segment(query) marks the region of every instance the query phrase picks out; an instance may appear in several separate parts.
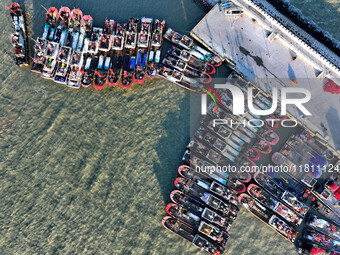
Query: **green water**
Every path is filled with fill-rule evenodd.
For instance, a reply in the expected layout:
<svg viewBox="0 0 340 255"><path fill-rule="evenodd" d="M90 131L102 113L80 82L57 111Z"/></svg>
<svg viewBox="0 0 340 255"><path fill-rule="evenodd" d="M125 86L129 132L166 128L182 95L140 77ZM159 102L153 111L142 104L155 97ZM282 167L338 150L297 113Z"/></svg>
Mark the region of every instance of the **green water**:
<svg viewBox="0 0 340 255"><path fill-rule="evenodd" d="M9 35L11 28L8 14L1 10L0 15L0 185L0 255L24 254L200 254L198 250L187 242L164 229L161 224L173 185L180 159L190 135L190 93L160 78L155 78L129 90L106 88L102 91L96 91L92 88L76 91L43 79L26 68L18 68L13 65ZM182 32L189 31L205 14L191 1L88 1L35 1L29 0L20 2L26 11L29 24L28 29L34 38L42 33L44 12L40 5L59 7L63 5L79 7L86 13L93 16L96 24L101 25L106 16L122 21L131 16L147 16L164 18L170 26ZM255 254L295 254L293 245L288 242L243 209L232 228L228 249L230 254L240 255ZM9 6L10 2L1 0L1 6Z"/></svg>

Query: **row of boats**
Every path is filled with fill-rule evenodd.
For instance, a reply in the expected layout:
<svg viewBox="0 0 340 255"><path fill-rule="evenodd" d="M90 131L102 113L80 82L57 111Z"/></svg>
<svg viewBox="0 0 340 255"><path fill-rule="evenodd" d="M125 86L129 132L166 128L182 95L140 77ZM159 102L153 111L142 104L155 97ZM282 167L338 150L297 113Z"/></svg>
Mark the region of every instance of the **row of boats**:
<svg viewBox="0 0 340 255"><path fill-rule="evenodd" d="M206 89L210 90L209 85L208 85L212 80L211 75L216 72L216 67L222 65L222 59L218 56L202 48L194 42L193 38L179 33L170 28L168 28L163 37L171 43L162 62L159 66L157 70L158 75L186 89L201 93L205 93Z"/></svg>
<svg viewBox="0 0 340 255"><path fill-rule="evenodd" d="M229 238L229 231L233 222L236 218L239 210L238 205L237 194L234 188L244 184L238 180L236 176L230 176L226 179L216 178L206 173L198 172L186 165L183 165L178 168L179 177L175 180L175 185L178 190L172 191L170 195L172 202L166 206L166 210L169 216L165 217L162 222L164 227L182 237L209 254L223 254L226 250L226 244Z"/></svg>
<svg viewBox="0 0 340 255"><path fill-rule="evenodd" d="M71 10L67 7L62 7L58 10L54 7L50 7L47 11L43 36L36 39L35 52L33 60L32 70L40 73L43 78L52 79L56 82L65 84L73 88L88 87L92 84L95 89L102 89L107 84L113 87L119 83L122 88L130 88L133 83L143 83L146 76L154 78L160 59L163 34L165 27L165 21L151 18L130 18L128 23L119 23L112 19L105 18L105 24L103 28L93 26L93 18L89 15L83 15L80 9Z"/></svg>
<svg viewBox="0 0 340 255"><path fill-rule="evenodd" d="M232 105L232 96L227 90L217 90L223 105L219 106L212 102L208 107L207 114L201 118L200 125L187 147L183 160L184 160L201 168L205 168L211 166L223 166L227 165L255 167L262 154L268 154L272 152L272 146L275 146L279 141L279 136L273 131L277 128L276 124L272 125L268 124L261 126L257 123L263 122L260 117L247 113L241 117L232 114L231 103ZM259 92L255 95L254 104L261 109L265 109L270 107L270 100L263 94ZM238 123L234 125L219 124L218 126L215 122L216 119L226 121L226 123ZM238 82L233 83L243 90L248 88L240 85L242 78L239 78ZM250 121L254 122L254 125L242 125ZM280 119L280 116L273 116L272 119ZM223 173L218 174L223 175Z"/></svg>
<svg viewBox="0 0 340 255"><path fill-rule="evenodd" d="M329 204L339 205L340 203L335 201L336 197L340 198L340 175L335 172L325 185L327 188L317 196L315 189L322 168L327 168L331 158L327 154L324 146L304 130L300 129L290 137L279 151L273 153L272 146L278 145L279 137L275 132L279 125L278 121L287 119L276 112L269 118L276 121L265 122L269 119L247 113L241 118L232 114L232 94L228 91L217 89L222 105L216 105L213 101L207 108L207 114L200 119L200 124L187 147L183 159L197 171L195 175L206 175L222 184L225 188L232 189L238 196L238 202L258 218L267 224L285 238L296 244L298 253L303 254L339 254L339 230L340 218L336 210L331 210ZM278 166L289 166L287 171L277 171L272 167L266 172L256 172L252 173L220 171L218 167L232 165L238 170L242 167L249 166L250 171L262 155L271 154L272 161ZM270 98L257 89L253 85L234 73L229 81L245 92L251 87L255 93L253 98L255 108L265 110L272 106ZM237 123L233 125L216 125L216 119ZM191 184L180 179L176 182L179 187ZM234 175L243 185L235 185L235 181L231 183ZM251 120L254 125L244 125L240 124ZM265 123L261 126L261 121ZM201 173L202 168L205 172Z"/></svg>
<svg viewBox="0 0 340 255"><path fill-rule="evenodd" d="M71 10L67 7L55 8L46 9L45 24L43 34L35 40L34 55L32 59L32 71L40 73L42 78L51 79L72 88L89 87L92 83L95 89L101 89L107 84L113 87L119 83L122 88L130 88L133 83L143 83L146 77L152 78L159 75L185 88L195 91L202 92L206 85L211 82L211 75L216 72L215 67L222 64L222 60L217 56L211 53L194 43L193 39L185 35L181 35L170 28L165 33L164 38L172 42L161 62L161 51L163 42L163 35L165 31L165 20L154 19L145 17L139 18L130 18L128 23L119 23L112 19L105 18L105 24L103 28L93 26L93 18L89 15L84 15L80 9ZM11 36L17 65L27 65L29 61L28 47L24 17L19 4L15 3L11 5L10 10L14 28L14 32Z"/></svg>

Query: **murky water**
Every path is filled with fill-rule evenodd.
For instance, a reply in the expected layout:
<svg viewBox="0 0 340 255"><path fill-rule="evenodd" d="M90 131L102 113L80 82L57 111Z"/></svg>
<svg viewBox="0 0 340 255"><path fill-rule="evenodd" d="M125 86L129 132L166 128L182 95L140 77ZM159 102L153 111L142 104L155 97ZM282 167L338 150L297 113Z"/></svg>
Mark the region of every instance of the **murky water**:
<svg viewBox="0 0 340 255"><path fill-rule="evenodd" d="M106 88L102 91L96 91L92 88L75 91L41 78L26 68L18 68L13 65L9 36L11 29L8 14L1 10L0 20L0 181L0 254L167 254L199 254L198 250L187 242L165 230L161 224L173 185L182 153L189 138L190 128L190 93L164 80L156 78L126 91L119 88ZM171 27L182 32L187 32L205 15L191 0L173 1L146 0L126 1L19 1L26 10L29 34L35 38L43 31L44 11L41 5L59 7L63 5L79 7L86 14L92 14L96 25L102 25L105 16L121 21L133 16L147 16L164 18ZM293 245L288 242L243 209L232 228L228 249L230 254L238 255L255 254L295 254ZM320 1L307 1L307 16L320 15L321 24L339 39L334 15L323 14L317 11ZM330 0L327 8L338 16L338 1ZM11 4L7 1L1 1L1 7Z"/></svg>

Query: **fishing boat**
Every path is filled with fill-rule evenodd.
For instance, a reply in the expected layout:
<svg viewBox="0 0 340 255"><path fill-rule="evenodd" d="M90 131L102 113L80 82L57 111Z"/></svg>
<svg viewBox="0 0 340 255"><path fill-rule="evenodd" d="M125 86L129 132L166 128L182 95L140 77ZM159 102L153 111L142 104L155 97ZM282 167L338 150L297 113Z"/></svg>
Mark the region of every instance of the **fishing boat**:
<svg viewBox="0 0 340 255"><path fill-rule="evenodd" d="M97 68L98 64L98 57L88 53L84 55L84 57L85 61L83 70L81 71L83 75L81 81L82 87L86 88L90 86L92 84L96 68Z"/></svg>
<svg viewBox="0 0 340 255"><path fill-rule="evenodd" d="M328 166L328 162L326 158L320 155L320 152L301 139L298 135L293 134L287 141L286 144L287 145L294 151L294 154L298 154L304 157L303 161L304 162L299 164L307 164L310 171L313 175L316 178L320 177L322 173L322 170L327 168L326 167ZM286 147L286 151L289 151L290 149Z"/></svg>
<svg viewBox="0 0 340 255"><path fill-rule="evenodd" d="M61 7L59 10L59 15L58 17L56 30L54 34L53 41L58 43L62 46L66 44L67 35L68 31L68 28L71 17L71 12L69 8L67 7Z"/></svg>
<svg viewBox="0 0 340 255"><path fill-rule="evenodd" d="M258 151L264 154L269 154L272 150L271 146L270 145L266 140L262 139L259 140L261 141L259 141L254 144L254 148Z"/></svg>
<svg viewBox="0 0 340 255"><path fill-rule="evenodd" d="M111 62L109 68L107 81L108 81L109 86L113 87L116 86L120 78L124 62L124 44L125 36L127 28L127 24L123 23L124 24L118 23L117 23L115 32L113 36L113 43L112 47L113 53L111 58Z"/></svg>
<svg viewBox="0 0 340 255"><path fill-rule="evenodd" d="M314 200L312 204L313 209L317 211L319 213L326 218L331 220L333 222L338 224L340 222L340 218L338 214L334 212L325 204L324 204L322 200L320 200L317 198L315 198L315 202Z"/></svg>
<svg viewBox="0 0 340 255"><path fill-rule="evenodd" d="M313 188L317 182L315 178L314 178L309 174L303 171L301 171L297 165L290 160L290 158L292 159L296 159L296 162L303 162L300 156L298 155L293 155L293 152L290 150L286 150L284 145L282 152L286 154L285 155L281 153L277 152L273 153L272 160L276 165L280 166L284 166L288 169L287 173L299 182L309 189Z"/></svg>
<svg viewBox="0 0 340 255"><path fill-rule="evenodd" d="M84 62L83 55L80 51L78 51L74 50L70 61L70 71L68 76L66 85L71 88L74 88L79 89L82 76L81 70L83 66L83 60Z"/></svg>
<svg viewBox="0 0 340 255"><path fill-rule="evenodd" d="M166 206L166 210L169 215L180 220L185 223L189 225L199 232L201 234L202 234L207 237L211 240L224 247L226 244L229 238L229 234L220 228L215 226L212 224L206 221L202 220L199 216L192 213L186 209L176 204L172 203L171 203Z"/></svg>
<svg viewBox="0 0 340 255"><path fill-rule="evenodd" d="M102 33L100 33L98 43L98 50L100 53L97 67L95 71L93 82L93 86L94 88L99 90L103 89L107 81L107 78L111 61L111 53L113 42L113 36L115 24L115 21L111 19L106 18L104 28Z"/></svg>
<svg viewBox="0 0 340 255"><path fill-rule="evenodd" d="M77 51L82 51L83 49L86 51L88 47L89 42L91 38L93 23L93 18L89 15L84 15L82 18L80 29L78 42L77 45Z"/></svg>
<svg viewBox="0 0 340 255"><path fill-rule="evenodd" d="M99 46L99 40L103 32L103 29L98 27L93 27L90 39L88 42L87 47L86 53L95 55L98 54Z"/></svg>
<svg viewBox="0 0 340 255"><path fill-rule="evenodd" d="M28 53L28 44L26 32L24 15L21 6L17 3L12 3L10 6L10 13L12 21L14 31L11 35L11 41L13 49L12 51L14 52L15 56L15 64L18 66L25 66L29 64Z"/></svg>
<svg viewBox="0 0 340 255"><path fill-rule="evenodd" d="M279 136L272 130L268 130L261 134L261 135L265 141L268 143L266 144L272 145L276 145L279 141Z"/></svg>
<svg viewBox="0 0 340 255"><path fill-rule="evenodd" d="M311 243L306 241L300 240L297 241L297 246L296 250L299 254L308 255L325 255L327 254L326 250L317 245Z"/></svg>
<svg viewBox="0 0 340 255"><path fill-rule="evenodd" d="M216 72L216 68L214 66L207 62L197 58L191 54L190 53L189 51L182 49L171 44L166 52L170 55L179 59L180 59L185 62L191 67L201 71L210 75L215 73Z"/></svg>
<svg viewBox="0 0 340 255"><path fill-rule="evenodd" d="M222 215L227 216L230 218L235 219L237 216L238 210L239 210L237 206L233 204L227 203L218 198L210 193L204 188L203 188L194 182L196 181L178 177L175 181L175 186L184 193L189 195L198 200L205 203L207 205L213 209L222 213Z"/></svg>
<svg viewBox="0 0 340 255"><path fill-rule="evenodd" d="M163 36L165 25L165 20L161 20L155 19L154 25L153 26L153 30L151 38L151 43L148 61L147 66L146 75L151 78L155 77L157 73L157 68L160 62L161 55L161 51L163 40Z"/></svg>
<svg viewBox="0 0 340 255"><path fill-rule="evenodd" d="M127 89L131 87L133 80L136 63L136 50L139 25L140 20L135 18L130 18L125 40L125 57L124 62L123 69L120 81L120 86L125 89Z"/></svg>
<svg viewBox="0 0 340 255"><path fill-rule="evenodd" d="M78 45L78 43L82 45L82 44L83 43L78 41L83 40L83 36L82 38L80 38L82 21L83 17L83 15L82 11L78 8L79 9L74 8L71 12L71 16L69 24L69 31L66 45L70 47L74 50L76 50Z"/></svg>
<svg viewBox="0 0 340 255"><path fill-rule="evenodd" d="M54 42L49 41L46 46L44 54L45 58L45 61L41 76L42 77L48 79L53 79L53 78L55 74L57 59L59 47L59 44Z"/></svg>
<svg viewBox="0 0 340 255"><path fill-rule="evenodd" d="M189 143L186 148L193 152L195 152L202 156L207 160L209 161L214 165L218 165L223 163L232 164L233 162L228 159L221 154L216 151L210 147L202 143L195 138L193 138Z"/></svg>
<svg viewBox="0 0 340 255"><path fill-rule="evenodd" d="M148 18L144 17L142 18L141 19L141 26L140 31L138 35L137 42L137 55L135 69L133 77L133 81L137 83L143 83L145 79L149 50L153 22L153 18Z"/></svg>
<svg viewBox="0 0 340 255"><path fill-rule="evenodd" d="M183 88L187 89L191 91L201 93L205 93L203 89L206 87L203 85L198 81L189 77L187 77L181 72L174 69L161 64L160 64L157 69L157 74L170 81L178 85Z"/></svg>
<svg viewBox="0 0 340 255"><path fill-rule="evenodd" d="M252 161L256 161L260 159L260 155L258 151L255 149L250 148L245 154L245 155L247 159Z"/></svg>
<svg viewBox="0 0 340 255"><path fill-rule="evenodd" d="M46 20L43 33L42 38L50 40L53 40L55 31L57 26L57 21L59 16L59 12L57 8L53 7L51 7L47 10L46 15Z"/></svg>
<svg viewBox="0 0 340 255"><path fill-rule="evenodd" d="M181 206L181 207L186 209L194 214L198 215L200 218L212 223L228 232L230 230L233 220L222 216L216 212L210 209L195 199L191 197L186 195L180 191L176 190L175 190L171 192L170 197L172 201L176 204Z"/></svg>
<svg viewBox="0 0 340 255"><path fill-rule="evenodd" d="M267 175L264 173L258 172L254 174L254 178L257 183L263 188L268 191L271 195L281 200L289 206L296 212L300 214L301 216L305 216L305 215L309 209L310 208L306 205L297 197L277 184Z"/></svg>
<svg viewBox="0 0 340 255"><path fill-rule="evenodd" d="M307 220L306 224L310 227L320 232L325 234L334 239L339 241L340 239L340 227L336 225L332 224L326 220L319 217L315 215L311 214L310 214Z"/></svg>
<svg viewBox="0 0 340 255"><path fill-rule="evenodd" d="M254 184L250 184L247 189L248 193L255 199L262 204L267 207L267 208L272 210L289 222L297 227L298 226L302 223L303 218L302 216L297 214L280 202L267 192L262 189L256 185Z"/></svg>
<svg viewBox="0 0 340 255"><path fill-rule="evenodd" d="M315 230L306 228L304 232L303 237L308 240L316 244L336 252L340 252L340 241L331 239L330 237Z"/></svg>
<svg viewBox="0 0 340 255"><path fill-rule="evenodd" d="M112 49L113 41L113 36L115 24L115 21L112 19L105 18L105 24L102 32L99 37L98 48L99 51L106 52L110 51Z"/></svg>
<svg viewBox="0 0 340 255"><path fill-rule="evenodd" d="M69 65L72 55L72 50L70 47L62 46L61 46L59 50L58 56L57 59L57 65L56 72L54 77L54 81L58 83L66 84L67 77L69 70Z"/></svg>
<svg viewBox="0 0 340 255"><path fill-rule="evenodd" d="M107 56L108 57L104 57L104 55L100 55L99 58L97 67L95 71L93 82L93 86L94 88L99 90L103 89L106 83L107 75L109 70L109 66L111 61L111 57Z"/></svg>
<svg viewBox="0 0 340 255"><path fill-rule="evenodd" d="M239 156L241 149L242 151L242 146L234 142L230 139L225 139L224 141L213 134L202 126L200 126L196 132L195 135L200 141L208 146L213 148L219 152L224 156L230 160L231 162L235 162L236 161L236 157Z"/></svg>
<svg viewBox="0 0 340 255"><path fill-rule="evenodd" d="M271 227L285 238L291 241L292 242L294 242L297 236L298 232L295 230L284 221L277 217L273 212L269 210L250 196L246 194L241 194L238 199L240 204L242 204L245 208L259 219L270 226Z"/></svg>
<svg viewBox="0 0 340 255"><path fill-rule="evenodd" d="M236 174L237 178L240 182L247 183L252 179L250 178L252 178L250 173L249 172L245 172L242 171L234 173Z"/></svg>
<svg viewBox="0 0 340 255"><path fill-rule="evenodd" d="M199 59L204 60L215 66L220 66L223 62L221 58L214 54L210 53L210 52L205 50L193 42L193 39L185 35L182 35L177 32L176 32L170 28L169 27L164 36L164 38L165 38L176 45L178 45L183 48L187 50L193 55Z"/></svg>
<svg viewBox="0 0 340 255"><path fill-rule="evenodd" d="M32 59L33 64L32 62L31 70L34 72L41 73L46 59L44 54L45 52L46 46L48 41L46 39L42 38L37 38L35 42L34 52L34 56Z"/></svg>
<svg viewBox="0 0 340 255"><path fill-rule="evenodd" d="M195 79L197 79L199 82L207 84L211 82L212 79L211 76L199 70L194 69L189 66L183 61L179 59L177 59L167 54L164 58L162 62L165 65L171 68L173 68L180 71L186 76Z"/></svg>
<svg viewBox="0 0 340 255"><path fill-rule="evenodd" d="M214 194L220 196L228 202L237 205L237 198L236 193L240 193L245 191L245 184L238 182L233 182L226 172L223 178L215 173L210 174L198 171L196 171L185 165L183 165L178 168L178 173L183 177L189 179L195 179L197 184L203 187L207 187L207 184L210 185L209 190Z"/></svg>
<svg viewBox="0 0 340 255"><path fill-rule="evenodd" d="M199 234L198 234L196 230L186 224L175 218L169 216L164 218L163 217L162 223L164 227L170 231L175 233L193 244L200 249L212 255L220 255L224 253L224 248L223 248L219 245L218 245L213 242L209 241L205 238Z"/></svg>

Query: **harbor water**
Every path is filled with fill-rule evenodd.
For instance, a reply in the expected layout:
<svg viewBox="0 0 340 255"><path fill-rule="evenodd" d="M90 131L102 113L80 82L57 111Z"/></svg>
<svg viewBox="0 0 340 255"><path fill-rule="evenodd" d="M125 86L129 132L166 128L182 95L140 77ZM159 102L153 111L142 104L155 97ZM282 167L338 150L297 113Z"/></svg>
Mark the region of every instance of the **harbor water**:
<svg viewBox="0 0 340 255"><path fill-rule="evenodd" d="M133 254L158 255L199 254L203 253L184 240L163 228L161 221L166 214L165 205L170 202L169 195L174 188L173 184L186 144L190 140L191 120L197 120L199 115L191 117L190 104L199 101L200 97L160 78L149 80L128 90L107 87L97 92L93 88L74 90L41 78L27 68L19 68L14 65L9 36L11 29L9 14L4 11L4 6L9 6L11 1L1 0L0 25L0 226L0 255L19 254ZM127 21L129 17L139 17L143 16L166 19L167 25L181 33L188 33L205 14L190 0L148 0L58 1L27 0L19 1L27 16L29 37L34 39L43 33L45 10L41 7L60 6L77 7L94 18L94 25L103 26L105 16L120 21ZM296 254L294 246L242 208L230 232L231 236L227 245L228 253L233 255ZM340 0L308 0L302 5L298 0L291 0L291 4L297 4L305 16L314 19L320 27L328 30L336 39L340 39L337 21L340 17Z"/></svg>

